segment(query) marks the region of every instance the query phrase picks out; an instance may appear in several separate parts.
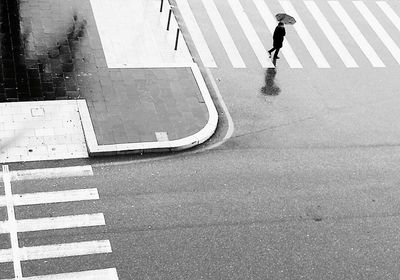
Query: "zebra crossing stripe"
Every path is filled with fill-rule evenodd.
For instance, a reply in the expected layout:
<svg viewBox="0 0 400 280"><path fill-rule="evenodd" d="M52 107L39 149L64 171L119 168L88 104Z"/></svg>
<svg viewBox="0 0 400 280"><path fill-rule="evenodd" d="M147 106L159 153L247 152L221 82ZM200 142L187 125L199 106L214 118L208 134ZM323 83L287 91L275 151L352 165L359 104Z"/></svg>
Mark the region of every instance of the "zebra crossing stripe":
<svg viewBox="0 0 400 280"><path fill-rule="evenodd" d="M259 12L260 15L271 33L272 35L276 26L276 21L267 5L265 4L264 0L253 0L254 3ZM290 67L291 68L303 68L302 64L301 64L290 45L287 39L285 39L285 46L286 47L282 48L282 52L288 63Z"/></svg>
<svg viewBox="0 0 400 280"><path fill-rule="evenodd" d="M242 6L238 0L228 0L228 2L243 31L249 42L254 52L263 68L273 68L274 66L270 59L268 58L267 53L263 45L251 23L248 18Z"/></svg>
<svg viewBox="0 0 400 280"><path fill-rule="evenodd" d="M111 247L109 240L95 240L91 241L68 243L47 245L28 247L24 247L20 248L21 260L23 261L43 259L52 258L56 258L76 256L96 254L110 253L112 252Z"/></svg>
<svg viewBox="0 0 400 280"><path fill-rule="evenodd" d="M376 3L382 10L385 13L389 20L393 21L392 22L399 31L400 31L400 18L386 2L382 1L377 1Z"/></svg>
<svg viewBox="0 0 400 280"><path fill-rule="evenodd" d="M358 66L354 59L346 48L342 42L339 37L328 22L314 1L305 1L305 4L319 25L329 41L336 51L342 60L346 67L351 68L357 68Z"/></svg>
<svg viewBox="0 0 400 280"><path fill-rule="evenodd" d="M62 191L48 192L31 193L21 194L14 194L13 196L14 206L21 206L41 204L51 203L70 202L88 200L95 200L99 199L98 191L95 187L90 189L82 189ZM0 207L6 206L6 200L4 196L0 196Z"/></svg>
<svg viewBox="0 0 400 280"><path fill-rule="evenodd" d="M180 11L191 36L196 47L199 53L199 55L203 63L206 67L213 68L217 67L217 66L209 48L199 27L189 5L187 0L176 0Z"/></svg>
<svg viewBox="0 0 400 280"><path fill-rule="evenodd" d="M374 50L362 34L353 21L338 1L328 1L329 4L341 21L342 21L352 37L353 37L355 41L374 67L386 67L382 61L378 56Z"/></svg>
<svg viewBox="0 0 400 280"><path fill-rule="evenodd" d="M62 191L48 192L31 193L21 194L13 194L14 205L17 206L31 205L53 203L68 202L90 200L95 200L99 199L98 191L94 188L90 189L82 189Z"/></svg>
<svg viewBox="0 0 400 280"><path fill-rule="evenodd" d="M353 1L353 3L360 12L361 14L366 20L371 27L375 32L380 39L385 45L398 63L400 64L400 50L399 48L375 17L363 2L359 1Z"/></svg>
<svg viewBox="0 0 400 280"><path fill-rule="evenodd" d="M202 0L204 6L214 27L225 50L234 68L246 68L245 64L225 24L213 0Z"/></svg>
<svg viewBox="0 0 400 280"><path fill-rule="evenodd" d="M74 166L54 168L35 169L10 171L11 179L16 181L27 180L32 180L46 178L46 179L51 178L70 177L74 177L93 176L93 171L91 165L86 165L84 166Z"/></svg>
<svg viewBox="0 0 400 280"><path fill-rule="evenodd" d="M107 268L109 269L104 269L84 271L68 273L56 274L45 275L39 276L24 277L23 280L118 280L118 277L117 272L115 268Z"/></svg>
<svg viewBox="0 0 400 280"><path fill-rule="evenodd" d="M310 34L307 30L304 24L301 19L292 5L289 1L279 1L286 13L291 15L295 17L297 22L294 26L295 29L304 43L307 49L315 62L319 68L330 68L329 64L323 55L321 51Z"/></svg>
<svg viewBox="0 0 400 280"><path fill-rule="evenodd" d="M4 263L11 262L13 261L12 255L13 257L12 249L1 249L0 252L0 263Z"/></svg>
<svg viewBox="0 0 400 280"><path fill-rule="evenodd" d="M2 174L4 184L5 196L5 200L7 209L8 223L11 245L11 260L13 263L14 275L15 279L22 279L21 255L21 251L19 247L18 240L17 225L14 208L13 193L12 195L11 180L8 165L3 165L2 168L3 173Z"/></svg>
<svg viewBox="0 0 400 280"><path fill-rule="evenodd" d="M105 225L105 221L104 217L102 213L95 213L97 214L92 214L76 215L56 217L42 218L31 219L17 220L17 232L25 232L47 230L72 228L83 227L100 226ZM1 225L0 228L1 231Z"/></svg>

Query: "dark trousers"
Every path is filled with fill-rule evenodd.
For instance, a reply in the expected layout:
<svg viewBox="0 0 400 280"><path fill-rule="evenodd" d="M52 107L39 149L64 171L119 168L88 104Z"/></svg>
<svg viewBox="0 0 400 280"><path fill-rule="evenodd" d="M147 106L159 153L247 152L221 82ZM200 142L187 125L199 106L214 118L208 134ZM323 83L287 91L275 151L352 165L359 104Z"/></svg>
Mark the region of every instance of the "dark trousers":
<svg viewBox="0 0 400 280"><path fill-rule="evenodd" d="M267 52L272 53L275 49L274 57L277 57L280 50L280 48L276 48L274 47Z"/></svg>

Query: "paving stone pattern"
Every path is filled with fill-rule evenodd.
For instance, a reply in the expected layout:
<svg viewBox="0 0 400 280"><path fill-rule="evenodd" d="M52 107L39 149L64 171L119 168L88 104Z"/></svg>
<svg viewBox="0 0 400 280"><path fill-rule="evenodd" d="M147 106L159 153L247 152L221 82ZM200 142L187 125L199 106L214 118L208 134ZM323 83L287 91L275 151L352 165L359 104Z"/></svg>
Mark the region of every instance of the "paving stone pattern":
<svg viewBox="0 0 400 280"><path fill-rule="evenodd" d="M84 23L72 17L68 26L64 26L64 35L60 36L40 30L42 15L46 18L44 14L34 12L42 5L46 4L42 1L31 1L1 0L1 49L0 101L14 101L45 100L75 98L79 96L74 71L74 51L84 33ZM58 13L51 13L54 19ZM51 22L48 26L54 26Z"/></svg>
<svg viewBox="0 0 400 280"><path fill-rule="evenodd" d="M208 119L208 112L190 68L112 69L108 68L89 0L20 0L18 5L14 0L1 0L1 43L2 47L0 85L0 101L42 100L57 99L80 98L86 99L96 135L99 144L133 143L151 141L157 141L155 132L166 132L170 141L194 134L204 127ZM7 4L14 5L13 9L20 13L10 17L4 12ZM9 29L15 25L21 28Z"/></svg>

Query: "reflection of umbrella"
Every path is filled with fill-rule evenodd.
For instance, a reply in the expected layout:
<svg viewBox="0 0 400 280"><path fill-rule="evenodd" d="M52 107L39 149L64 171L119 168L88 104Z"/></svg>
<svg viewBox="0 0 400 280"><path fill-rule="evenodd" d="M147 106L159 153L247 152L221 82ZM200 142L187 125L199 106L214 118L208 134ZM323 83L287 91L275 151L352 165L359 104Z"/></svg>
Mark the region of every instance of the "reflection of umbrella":
<svg viewBox="0 0 400 280"><path fill-rule="evenodd" d="M285 24L292 24L296 23L296 20L291 16L284 13L278 13L280 14L276 14L275 16L277 20L277 21L282 22Z"/></svg>

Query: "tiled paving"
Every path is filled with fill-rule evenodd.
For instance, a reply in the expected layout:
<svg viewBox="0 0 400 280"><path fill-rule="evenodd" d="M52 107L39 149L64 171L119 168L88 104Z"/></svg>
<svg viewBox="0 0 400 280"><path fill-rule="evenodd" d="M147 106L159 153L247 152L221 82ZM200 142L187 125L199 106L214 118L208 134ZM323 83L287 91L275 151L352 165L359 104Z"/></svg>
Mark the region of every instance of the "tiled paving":
<svg viewBox="0 0 400 280"><path fill-rule="evenodd" d="M49 101L0 103L0 162L6 162L29 161L88 157L85 140L76 101L70 100L71 101L64 100L62 101Z"/></svg>
<svg viewBox="0 0 400 280"><path fill-rule="evenodd" d="M65 25L63 34L50 34L41 21L49 17L56 22L60 15L45 9L43 13L37 14L38 9L43 2L31 1L1 0L0 5L0 22L1 26L0 41L2 48L0 58L0 101L54 100L59 99L75 98L80 95L74 77L74 61L79 56L76 52L79 41L84 35L84 23L76 18L69 21L69 25ZM48 21L48 26L53 27L53 23Z"/></svg>
<svg viewBox="0 0 400 280"><path fill-rule="evenodd" d="M208 109L211 99L207 97L205 102L203 96L206 91L203 82L199 83L199 75L193 74L191 57L181 35L178 52L173 51L177 25L175 19L171 21L170 31L166 31L166 22L169 9L168 1L164 1L164 13L159 12L161 2L157 0L138 0L135 4L137 17L127 17L121 21L108 20L108 24L121 26L124 20L132 32L104 35L104 29L100 34L91 2L104 3L104 0L45 0L37 1L19 0L20 29L22 42L21 48L24 54L24 60L18 60L14 53L14 62L21 61L26 70L20 80L13 77L17 92L11 98L0 85L0 101L36 100L81 98L86 100L97 144L102 145L168 141L186 138L200 131L210 122ZM122 56L120 48L104 48L102 41L114 44L126 44L125 51ZM29 91L22 94L18 90L20 81L27 83L26 87ZM137 39L120 42L117 36L130 36ZM10 74L2 56L2 73ZM116 1L117 8L124 8L123 1ZM128 46L127 44L142 44L147 47ZM117 60L110 60L117 51L119 55ZM0 0L1 5L16 0ZM7 24L2 23L2 32L7 29ZM2 33L2 48L6 36ZM103 10L102 20L107 17ZM110 12L108 18L116 16ZM26 160L24 153L20 160ZM116 36L111 40L107 36ZM32 89L38 90L34 95ZM212 123L216 127L216 119ZM101 24L102 28L107 25Z"/></svg>

